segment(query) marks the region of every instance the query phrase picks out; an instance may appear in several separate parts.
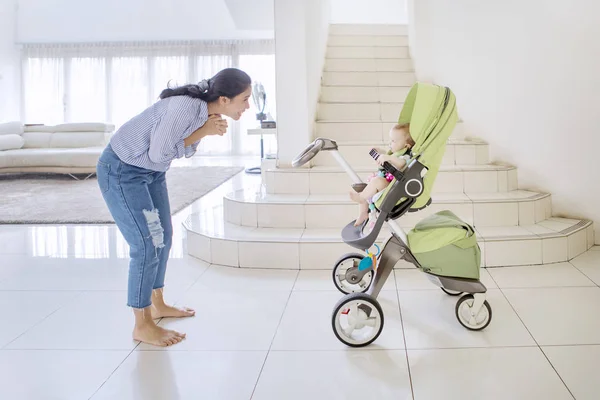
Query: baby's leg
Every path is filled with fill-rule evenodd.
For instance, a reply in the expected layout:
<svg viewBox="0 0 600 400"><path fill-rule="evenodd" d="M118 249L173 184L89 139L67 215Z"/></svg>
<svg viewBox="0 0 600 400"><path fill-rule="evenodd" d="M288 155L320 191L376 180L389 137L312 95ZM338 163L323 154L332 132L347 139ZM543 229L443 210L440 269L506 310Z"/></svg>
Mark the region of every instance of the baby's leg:
<svg viewBox="0 0 600 400"><path fill-rule="evenodd" d="M366 201L380 191L385 189L389 183L385 178L381 177L376 177L371 179L367 186L363 190L362 192L358 193L354 191L350 191L349 194L352 201L359 203Z"/></svg>
<svg viewBox="0 0 600 400"><path fill-rule="evenodd" d="M384 177L378 177L371 180L365 189L360 193L350 192L351 199L359 204L359 213L354 225L357 226L361 225L368 217L369 207L368 200L380 191L385 189L389 183Z"/></svg>

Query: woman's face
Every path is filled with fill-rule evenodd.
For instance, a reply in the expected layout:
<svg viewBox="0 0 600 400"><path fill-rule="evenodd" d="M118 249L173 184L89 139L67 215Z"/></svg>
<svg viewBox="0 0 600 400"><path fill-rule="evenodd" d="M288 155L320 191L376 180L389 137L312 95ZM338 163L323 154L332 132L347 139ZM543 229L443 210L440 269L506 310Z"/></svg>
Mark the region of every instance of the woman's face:
<svg viewBox="0 0 600 400"><path fill-rule="evenodd" d="M236 121L240 119L242 115L246 110L250 108L249 103L249 99L251 95L251 86L249 86L244 92L235 97L231 99L225 97L221 97L220 101L224 103L222 103L223 110L222 114L226 115Z"/></svg>

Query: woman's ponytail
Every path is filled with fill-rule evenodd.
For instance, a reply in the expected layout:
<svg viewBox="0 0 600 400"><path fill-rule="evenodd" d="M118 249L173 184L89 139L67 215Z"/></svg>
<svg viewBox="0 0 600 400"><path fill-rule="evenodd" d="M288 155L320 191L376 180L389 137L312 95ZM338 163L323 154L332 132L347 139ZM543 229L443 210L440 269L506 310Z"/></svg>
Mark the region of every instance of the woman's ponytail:
<svg viewBox="0 0 600 400"><path fill-rule="evenodd" d="M217 73L212 79L205 79L197 84L190 84L178 87L164 89L160 95L160 99L164 99L173 96L179 96L183 95L195 98L198 98L210 103L216 100L221 96L232 98L245 91L251 84L251 79L246 73L238 69L232 68L227 68Z"/></svg>

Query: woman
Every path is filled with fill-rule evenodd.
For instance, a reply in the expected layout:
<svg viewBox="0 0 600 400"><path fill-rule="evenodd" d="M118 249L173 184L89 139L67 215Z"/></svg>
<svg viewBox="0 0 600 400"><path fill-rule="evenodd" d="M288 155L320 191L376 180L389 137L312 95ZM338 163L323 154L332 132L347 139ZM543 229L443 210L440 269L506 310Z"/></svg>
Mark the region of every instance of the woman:
<svg viewBox="0 0 600 400"><path fill-rule="evenodd" d="M165 304L162 294L167 263L171 247L173 230L165 175L173 159L193 156L202 138L213 135L223 135L227 129L227 123L221 115L237 120L249 106L248 100L251 94L251 79L245 72L231 68L220 71L212 78L193 85L164 90L160 96L160 100L126 123L115 133L97 163L98 183L104 199L120 231L130 246L130 259L128 285L128 306L133 308L135 319L133 339L156 346L167 346L175 344L185 338L185 334L159 327L152 320L163 317L192 317L196 312L188 308L178 308Z"/></svg>

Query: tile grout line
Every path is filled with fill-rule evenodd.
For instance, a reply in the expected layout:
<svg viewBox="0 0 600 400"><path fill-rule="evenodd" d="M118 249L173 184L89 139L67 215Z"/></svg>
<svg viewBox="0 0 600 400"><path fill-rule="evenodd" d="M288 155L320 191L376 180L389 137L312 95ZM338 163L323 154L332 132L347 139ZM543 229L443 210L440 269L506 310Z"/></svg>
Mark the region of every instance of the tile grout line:
<svg viewBox="0 0 600 400"><path fill-rule="evenodd" d="M304 349L286 350L270 350L271 353L279 353L283 352L292 353L308 352L321 353L349 353L376 352L391 352L405 350L400 348L367 348L363 349L359 348L354 349L316 349L308 350ZM536 344L530 345L512 345L490 346L469 346L447 347L432 347L410 348L407 350L416 351L443 350L460 350L483 349L498 349L531 348L538 348ZM152 349L145 349L137 351L139 353L149 353L153 352L158 353L217 353L221 352L258 353L265 350L233 350L226 348L221 349L179 350L172 349L168 350ZM37 351L57 351L104 352L129 351L129 349L117 349L113 348L109 349L79 348L34 348L20 349L1 349L0 352ZM588 344L569 344L545 345L545 347L591 347L593 346L600 347L600 343L592 343Z"/></svg>
<svg viewBox="0 0 600 400"><path fill-rule="evenodd" d="M498 287L502 295L508 303L529 334L536 345L554 371L557 377L558 377L574 400L576 399L571 390L566 383L563 378L556 369L556 368L552 363L540 345L515 308L506 295L503 290L494 279L495 278L491 277Z"/></svg>
<svg viewBox="0 0 600 400"><path fill-rule="evenodd" d="M8 346L16 341L27 333L33 329L38 326L50 317L66 306L66 301L65 304L59 306L58 308L47 315L13 339L0 348L0 350L8 350L7 347ZM74 296L71 300L74 300L87 293L87 291L79 291L79 294ZM22 350L27 350L25 349L19 349Z"/></svg>
<svg viewBox="0 0 600 400"><path fill-rule="evenodd" d="M102 383L92 394L88 399L89 400L90 400L99 392L115 373L123 364L135 351L141 344L141 342L140 342L134 346L127 355L114 369L106 378Z"/></svg>
<svg viewBox="0 0 600 400"><path fill-rule="evenodd" d="M174 305L179 305L179 303L185 296L185 294L191 290L200 280L203 276L204 274L208 273L209 270L213 268L215 264L209 263L207 263L208 265L203 272L201 272L199 276L186 288L181 292L183 292L173 304ZM165 318L160 318L159 324L163 319Z"/></svg>
<svg viewBox="0 0 600 400"><path fill-rule="evenodd" d="M142 342L138 342L131 350L128 355L124 358L102 383L94 393L90 396L88 400L91 400L102 388L110 379L114 374L129 357L135 352L137 348L141 346ZM201 278L205 274L213 267L213 264L209 264L200 274L187 288L183 290L181 297L172 304L176 305L180 303L179 302L184 296ZM157 323L158 327L164 318L160 318Z"/></svg>
<svg viewBox="0 0 600 400"><path fill-rule="evenodd" d="M270 344L265 356L264 360L257 377L256 382L253 388L252 392L250 396L250 400L253 398L257 388L260 380L267 361L271 352L272 347L280 327L283 319L291 298L294 292L294 289L299 278L300 270L298 270L296 274L296 279L294 280L294 284L291 289L287 300L282 312L281 316L274 333Z"/></svg>
<svg viewBox="0 0 600 400"><path fill-rule="evenodd" d="M407 364L407 368L412 398L415 398L414 392L414 388L412 380L412 375L410 366L410 362L408 352L408 346L407 346L405 330L402 314L402 311L400 301L400 291L398 288L398 281L396 275L395 270L393 270L394 284L396 288L396 295L398 302L398 306L400 317L400 323L401 323L405 355Z"/></svg>
<svg viewBox="0 0 600 400"><path fill-rule="evenodd" d="M600 288L600 283L597 283L589 276L574 264L571 261L573 260L570 260L566 262L573 267L584 276L594 284L595 286Z"/></svg>

